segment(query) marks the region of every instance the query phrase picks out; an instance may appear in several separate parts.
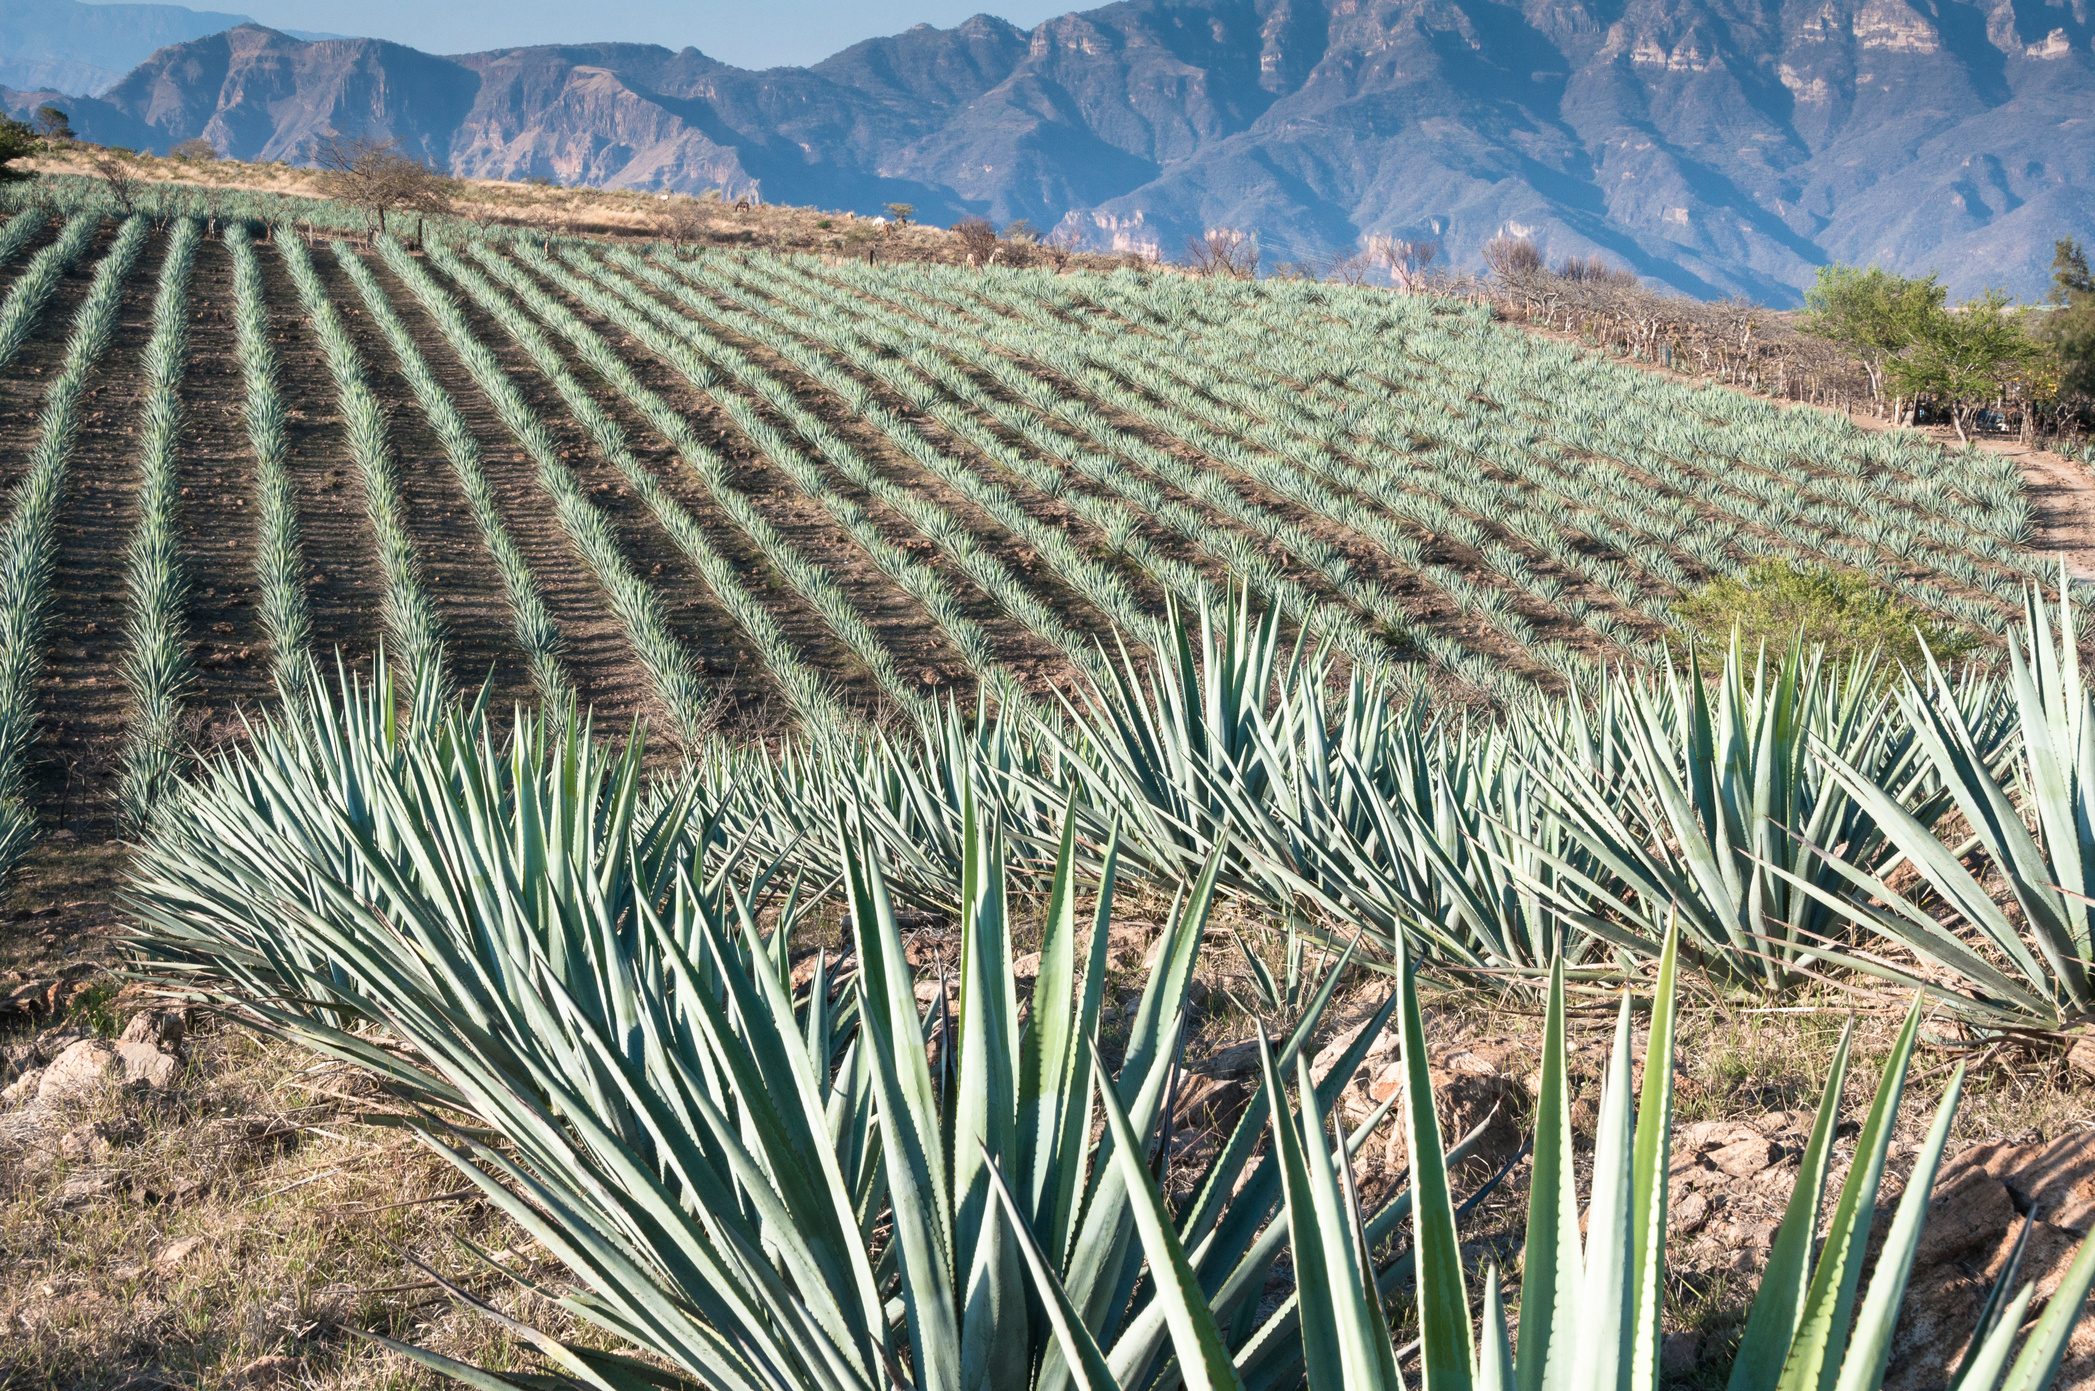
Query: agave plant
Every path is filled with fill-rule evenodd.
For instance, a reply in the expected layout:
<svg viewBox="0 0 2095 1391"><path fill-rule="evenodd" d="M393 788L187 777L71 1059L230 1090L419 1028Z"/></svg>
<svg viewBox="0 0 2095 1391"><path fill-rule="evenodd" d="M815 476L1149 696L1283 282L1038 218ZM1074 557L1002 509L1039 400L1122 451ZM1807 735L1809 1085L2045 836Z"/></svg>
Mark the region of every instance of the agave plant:
<svg viewBox="0 0 2095 1391"><path fill-rule="evenodd" d="M1826 900L1849 868L1874 869L1894 855L1886 819L1934 820L1948 800L1917 739L1867 655L1835 673L1799 641L1771 671L1765 651L1748 661L1735 634L1721 672L1709 683L1692 655L1684 675L1668 667L1661 680L1624 679L1610 684L1590 719L1575 703L1558 708L1524 750L1543 780L1555 790L1553 817L1581 858L1529 841L1530 857L1556 870L1547 880L1525 869L1521 876L1569 922L1637 956L1654 956L1671 920L1681 924L1684 950L1712 977L1768 992L1794 986L1841 923L1841 911ZM1968 680L1942 685L1942 699L1972 736L1972 755L1983 764L1994 760L2008 730L1990 682ZM1866 772L1878 795L1865 798L1820 766L1814 751ZM1810 850L1811 845L1839 846L1839 866Z"/></svg>
<svg viewBox="0 0 2095 1391"><path fill-rule="evenodd" d="M999 833L964 793L957 1000L919 1005L874 834L839 818L830 831L850 922L849 962L791 960L792 933L814 900L783 887L775 864L737 862L721 808L695 778L645 792L637 742L606 753L580 724L520 716L503 754L484 711L418 707L403 721L390 674L259 729L250 751L224 756L165 812L130 890L145 963L156 975L265 1031L370 1071L411 1108L415 1131L563 1265L574 1289L558 1303L629 1351L613 1355L534 1331L529 1337L564 1376L623 1388L648 1379L630 1353L707 1387L1078 1385L1020 1267L1029 1242L1122 1376L1144 1381L1170 1358L1173 1313L1143 1272L1149 1223L1168 1221L1213 1321L1284 1383L1297 1359L1292 1309L1261 1319L1258 1298L1285 1243L1278 1164L1257 1151L1266 1116L1262 1090L1174 1207L1157 1208L1155 1181L1177 1161L1171 1122L1192 977L1216 883L1212 858L1169 917L1138 1003L1114 1031L1104 1015L1116 851L1108 844L1093 908L1082 914L1075 822L1065 822L1046 896L1042 949L1029 1011L1021 1013ZM1308 1103L1326 1115L1395 1004L1361 1031ZM1302 1053L1339 979L1328 971L1277 1055L1289 1065ZM483 1387L513 1383L422 1349L407 1355ZM1403 1194L1371 1221L1392 1230L1410 1202ZM1391 1109L1388 1103L1347 1138L1356 1148ZM1023 1241L1001 1212L1016 1205Z"/></svg>
<svg viewBox="0 0 2095 1391"><path fill-rule="evenodd" d="M1939 840L1928 816L1910 812L1872 770L1830 747L1818 750L1832 775L1881 826L1884 834L1954 916L1945 923L1823 837L1812 842L1814 862L1852 892L1814 888L1819 901L1935 969L1928 982L1893 963L1855 953L1843 958L1857 969L1909 985L1924 985L1980 1027L2060 1030L2095 1019L2095 951L2095 703L2079 668L2073 603L2062 572L2055 633L2051 611L2034 588L2027 592L2020 641L2010 643L2010 687L2021 740L2011 770L1996 772L1985 735L1951 696L1952 682L1929 655L1924 684L1909 677L1898 691L1898 704L1921 752L1972 836L1969 845L1955 849ZM1965 858L1975 848L2004 883L2019 912L2011 915Z"/></svg>
<svg viewBox="0 0 2095 1391"><path fill-rule="evenodd" d="M1481 1320L1475 1323L1456 1229L1409 958L1398 972L1405 1076L1402 1124L1413 1155L1411 1190L1415 1251L1420 1383L1437 1391L1650 1391L1659 1385L1679 937L1669 933L1660 958L1643 1086L1632 1115L1630 997L1623 999L1600 1099L1589 1203L1582 1223L1576 1200L1562 966L1553 969L1547 1014L1516 1351L1495 1266L1485 1273ZM1853 1031L1843 1038L1800 1163L1797 1181L1731 1370L1730 1391L1873 1391L1879 1386L1963 1079L1961 1068L1947 1087L1887 1232L1865 1295L1858 1296L1888 1151L1923 1013L1917 999L1892 1049L1823 1237L1818 1228ZM1348 1166L1313 1109L1279 1106L1273 1118L1274 1147L1282 1158L1309 1391L1400 1391L1406 1384L1367 1260L1371 1237L1352 1202ZM2040 1391L2051 1382L2095 1275L2095 1236L2081 1247L2019 1353L2014 1344L2034 1288L1993 1299L1960 1370L1959 1391ZM1214 1388L1243 1384L1192 1287L1172 1275L1184 1259L1166 1229L1157 1232L1149 1255L1161 1288L1174 1292L1178 1357L1188 1386ZM1095 1368L1090 1391L1119 1385L1073 1323L1057 1326L1071 1357ZM1268 1048L1261 1055L1270 1093L1284 1098L1282 1069Z"/></svg>

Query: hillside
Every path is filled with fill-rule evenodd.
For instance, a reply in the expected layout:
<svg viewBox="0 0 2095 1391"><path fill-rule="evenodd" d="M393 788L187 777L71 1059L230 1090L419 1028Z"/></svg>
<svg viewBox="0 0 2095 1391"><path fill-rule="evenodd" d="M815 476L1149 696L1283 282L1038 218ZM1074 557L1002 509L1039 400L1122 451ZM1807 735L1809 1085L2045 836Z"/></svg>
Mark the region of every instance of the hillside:
<svg viewBox="0 0 2095 1391"><path fill-rule="evenodd" d="M902 261L893 233L772 204L711 250L436 219L417 241L330 239L358 216L251 189L168 188L120 222L84 180L48 179L0 224L0 958L0 1364L10 1389L546 1387L564 1340L645 1352L687 1386L888 1388L902 1376L818 1377L715 1378L694 1364L741 1308L792 1312L844 1280L779 1281L765 1245L823 1223L864 1273L911 1214L888 1059L909 1063L920 1156L1025 1091L970 1041L1047 1039L1065 1193L1100 1193L1110 1159L1168 1233L1172 1201L1228 1203L1183 1262L1235 1344L1290 1352L1301 1252L1350 1248L1354 1199L1394 1295L1426 1244L1387 1241L1417 1190L1454 1193L1441 1250L1520 1251L1535 1152L1599 1193L1630 1191L1633 1013L1616 988L1649 997L1639 1113L1665 1280L1702 1293L1643 1343L1678 1388L1727 1376L1756 1282L1777 1291L1820 1163L1846 1214L1911 1199L1870 1271L1870 1309L1903 1282L1905 1316L1854 1342L1886 1391L1937 1389L2010 1253L2031 1285L2001 1329L2063 1352L2059 1391L2095 1387L2095 1324L2075 1330L2094 1184L2088 984L1987 890L2095 882L2084 845L2046 829L2095 823L2090 686L2042 617L2018 634L2050 502L2011 460L1698 383L1498 320L1485 304L1336 284ZM1902 625L2030 655L1892 699L1870 659L1761 663L1744 643L1679 679L1696 596L1774 561L1850 572ZM1350 1196L1324 1167L1326 1237L1290 1221L1259 1087L1287 1059L1310 1137L1345 1127ZM1049 1211L1050 1240L1134 1293L1107 1338L1154 1360L1134 1219L1116 1198ZM880 1368L931 1361L909 1338L915 1258L863 1287ZM711 1229L733 1235L758 1294L665 1279ZM1924 1016L1847 952L1929 975L1937 1038L1904 1070ZM1945 914L1869 912L1901 862L1927 864ZM692 1338L582 1321L622 1289L676 1314ZM874 254L775 255L790 220L881 241ZM652 197L532 188L565 214L639 218ZM1857 1269L1876 1224L1835 1220L1825 1250ZM1636 1223L1601 1206L1587 1252L1629 1249ZM746 1193L791 1218L738 1232ZM1542 976L1571 965L1582 993L1570 1011Z"/></svg>
<svg viewBox="0 0 2095 1391"><path fill-rule="evenodd" d="M191 9L173 4L81 3L77 0L0 0L0 86L72 94L100 94L163 47L207 36L250 21L243 15ZM293 31L298 38L327 37Z"/></svg>
<svg viewBox="0 0 2095 1391"><path fill-rule="evenodd" d="M1466 261L1498 231L1532 231L1558 253L1595 250L1696 295L1739 293L1786 305L1826 259L1942 269L1959 293L1997 282L2025 296L2042 292L2054 236L2095 232L2095 17L2082 6L1985 6L1965 0L1830 0L1729 8L1698 0L1576 0L1551 6L1411 0L1139 0L1051 20L1028 33L988 16L860 44L808 69L741 70L687 50L616 44L569 45L439 57L373 39L310 43L250 25L164 49L97 101L76 102L76 123L88 138L158 148L201 134L240 158L299 158L327 130L391 133L460 174L648 189L755 188L768 200L870 211L897 199L944 223L970 211L1082 235L1098 246L1179 248L1187 234L1216 224L1256 229L1269 261L1347 252L1372 236L1433 236ZM35 94L5 94L19 111Z"/></svg>

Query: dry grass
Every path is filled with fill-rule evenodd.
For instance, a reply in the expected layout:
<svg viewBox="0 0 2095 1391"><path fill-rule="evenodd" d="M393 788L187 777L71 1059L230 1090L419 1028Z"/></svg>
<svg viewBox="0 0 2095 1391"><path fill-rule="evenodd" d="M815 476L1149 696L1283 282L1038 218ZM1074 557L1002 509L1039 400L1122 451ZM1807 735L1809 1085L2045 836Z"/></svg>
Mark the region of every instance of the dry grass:
<svg viewBox="0 0 2095 1391"><path fill-rule="evenodd" d="M949 229L885 222L844 212L777 204L743 205L651 192L478 179L458 180L455 215L480 225L541 229L552 235L657 240L669 237L672 204L699 206L693 246L821 255L840 258L964 264L969 252L961 237ZM320 170L278 162L194 161L140 154L127 157L139 178L147 182L324 199ZM1053 265L1059 268L1105 270L1148 263L1128 254L1104 255L1005 242L998 253L1000 260ZM90 160L100 147L73 144L17 164L34 172L95 177Z"/></svg>
<svg viewBox="0 0 2095 1391"><path fill-rule="evenodd" d="M351 1330L378 1331L492 1367L529 1367L533 1360L497 1325L456 1307L411 1264L410 1253L539 1325L572 1332L555 1307L522 1307L516 1290L478 1264L464 1242L499 1251L558 1286L559 1272L478 1198L461 1198L456 1173L402 1131L367 1120L386 1108L353 1074L209 1020L191 1037L184 1078L172 1093L110 1089L31 1134L1 1118L0 1223L0 1387L79 1391L104 1388L294 1385L324 1388L435 1386L438 1379L355 1337ZM1680 1122L1755 1118L1813 1107L1847 1014L1837 1001L1773 1013L1703 996L1682 1015ZM1972 1080L1953 1144L2049 1140L2087 1123L2091 1090L2060 1064L2004 1059ZM1225 906L1207 940L1190 1059L1252 1035L1251 1008L1276 1032L1287 1021L1259 1006L1253 975L1226 928L1234 929L1277 977L1284 973L1284 935ZM1667 1325L1710 1350L1680 1381L1693 1386L1717 1365L1755 1286L1751 1264L1683 1242ZM1526 997L1429 989L1428 1035L1435 1045L1489 1050L1524 1081L1539 1057L1540 1016ZM1527 1194L1523 1162L1462 1223L1471 1259L1516 1268ZM1134 892L1123 897L1107 999L1125 1009L1147 981L1144 948L1169 911L1169 900ZM106 963L109 931L49 929L81 920L84 911L12 922L0 934L11 960L38 970L59 941ZM1893 1168L1901 1174L1948 1077L1943 1053L1922 1055L1903 1112ZM1613 1009L1601 1005L1573 1019L1576 1067L1584 1094L1574 1122L1591 1126L1591 1100L1613 1028ZM1899 1020L1889 1013L1860 1016L1846 1110L1865 1107ZM106 970L74 997L65 1026L112 1031L137 990L116 997ZM1387 997L1387 976L1357 965L1343 979L1329 1015L1331 1032L1357 1021ZM40 880L22 893L77 892L79 872L107 872L104 847L42 861ZM1173 1180L1187 1184L1222 1135L1190 1132L1174 1147ZM1372 1194L1402 1179L1383 1144L1368 1145L1363 1184ZM937 974L945 935L935 924L915 934L921 970ZM1030 950L1038 931L1021 914L1014 951ZM831 954L844 944L835 923L813 928ZM1110 1053L1121 1030L1109 1021L1104 1041Z"/></svg>

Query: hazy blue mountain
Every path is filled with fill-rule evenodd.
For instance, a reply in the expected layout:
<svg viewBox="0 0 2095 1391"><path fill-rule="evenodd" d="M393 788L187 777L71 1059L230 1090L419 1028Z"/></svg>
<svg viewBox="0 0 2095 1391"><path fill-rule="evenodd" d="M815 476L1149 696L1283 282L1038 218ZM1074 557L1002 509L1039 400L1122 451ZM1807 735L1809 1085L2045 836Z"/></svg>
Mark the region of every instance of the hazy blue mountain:
<svg viewBox="0 0 2095 1391"><path fill-rule="evenodd" d="M250 21L242 15L193 10L166 4L86 4L73 0L0 0L0 85L25 89L48 89L70 94L100 94L162 47L205 36Z"/></svg>
<svg viewBox="0 0 2095 1391"><path fill-rule="evenodd" d="M2095 0L1131 0L1021 30L989 16L862 43L812 67L744 71L687 50L616 44L545 46L440 58L371 39L308 43L250 25L165 48L75 116L84 133L161 146L202 133L240 157L299 158L326 131L390 133L459 173L654 189L759 188L766 199L873 211L896 199L943 223L970 211L1078 232L1097 245L1148 245L1176 255L1188 235L1216 225L1255 230L1269 260L1336 254L1378 236L1436 236L1465 264L1493 234L1530 231L1555 254L1596 250L1680 289L1790 303L1824 260L1880 260L1910 272L1939 267L1961 293L1988 283L2039 294L2056 235L2095 236Z"/></svg>

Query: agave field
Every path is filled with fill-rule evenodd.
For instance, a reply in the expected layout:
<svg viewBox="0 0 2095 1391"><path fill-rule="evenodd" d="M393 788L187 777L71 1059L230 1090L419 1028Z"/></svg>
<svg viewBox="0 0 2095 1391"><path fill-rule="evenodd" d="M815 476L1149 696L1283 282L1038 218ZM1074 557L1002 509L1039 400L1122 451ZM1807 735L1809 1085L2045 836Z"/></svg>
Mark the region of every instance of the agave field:
<svg viewBox="0 0 2095 1391"><path fill-rule="evenodd" d="M583 1341L524 1335L565 1383L609 1387L1483 1387L1544 1391L1657 1386L1672 1070L1648 1065L1632 1104L1632 998L1650 1059L1668 1054L1683 987L1775 1009L1837 993L1906 1017L1816 1247L1848 1053L1843 1044L1737 1352L1737 1391L1877 1387L1959 1090L1951 1084L1886 1235L1872 1219L1914 1049L2054 1051L2095 1020L2095 703L2079 663L2080 609L2041 555L2015 464L1652 374L1499 326L1476 304L1313 284L852 264L437 229L418 247L333 239L341 220L259 203L107 215L81 187L0 222L0 874L53 832L96 827L137 847L127 888L141 968L261 1029L376 1075L432 1146L564 1266ZM1549 1020L1533 1117L1526 1252L1519 1275L1465 1268L1451 1176L1476 1138L1439 1133L1418 980L1511 1000ZM1805 651L1693 650L1675 601L1772 558L1860 573L1976 643L1977 661L1905 669ZM1199 960L1240 955L1282 1036L1259 1036L1255 1097L1192 1181L1161 1185ZM2095 1272L2090 1244L2036 1317L2011 1268L1959 1367L1968 1391L2048 1385ZM1100 1013L1117 884L1171 904L1138 1006ZM1565 1011L1622 1009L1588 1154L1572 1152ZM1308 1062L1340 978L1388 981L1387 1002L1322 1078ZM1408 1068L1402 1091L1349 1133L1332 1099L1386 1028ZM960 943L957 998L913 981L900 923L943 923ZM1384 1125L1414 1158L1400 1191L1363 1205L1351 1158ZM539 1385L400 1346L427 1366L480 1386ZM1023 1011L1011 942L1020 917L1041 942ZM1389 1301L1410 1302L1414 1344L1394 1345ZM1286 941L1278 975L1240 926Z"/></svg>

